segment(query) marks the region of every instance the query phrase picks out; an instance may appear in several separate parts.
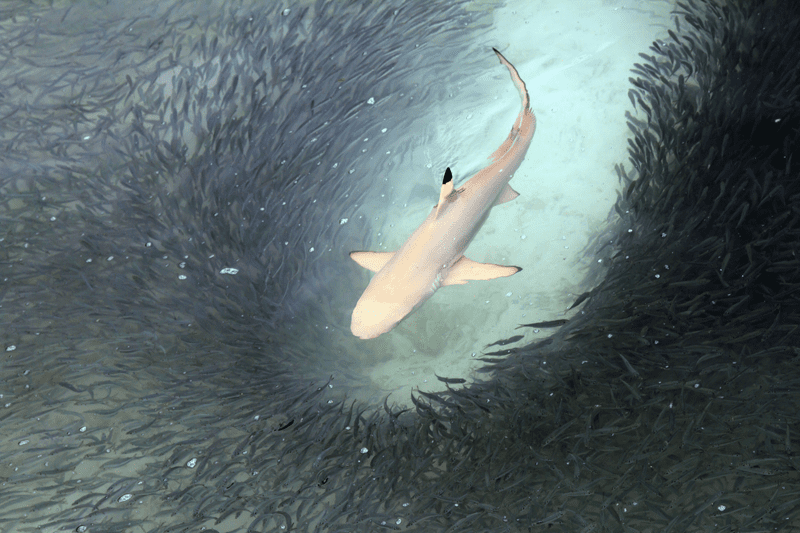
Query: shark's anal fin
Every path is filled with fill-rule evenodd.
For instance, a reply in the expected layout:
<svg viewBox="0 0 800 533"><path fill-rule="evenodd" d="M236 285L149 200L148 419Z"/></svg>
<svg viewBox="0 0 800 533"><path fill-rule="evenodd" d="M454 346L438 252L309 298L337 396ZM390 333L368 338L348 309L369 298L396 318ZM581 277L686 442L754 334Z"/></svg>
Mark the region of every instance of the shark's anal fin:
<svg viewBox="0 0 800 533"><path fill-rule="evenodd" d="M485 263L479 263L462 256L450 269L446 278L442 281L441 286L445 286L459 284L465 284L470 281L483 280L489 280L497 278L510 276L522 270L522 268L515 266L507 266Z"/></svg>
<svg viewBox="0 0 800 533"><path fill-rule="evenodd" d="M519 193L513 189L510 185L507 184L504 190L503 190L495 204L495 205L499 205L513 200L519 196Z"/></svg>
<svg viewBox="0 0 800 533"><path fill-rule="evenodd" d="M452 173L449 167L447 167L444 176L440 193L439 201L436 207L437 210L436 215L438 217L448 196L452 193L454 187L452 179Z"/></svg>
<svg viewBox="0 0 800 533"><path fill-rule="evenodd" d="M381 270L395 254L395 252L380 252L358 251L354 251L349 254L352 259L361 266L373 272L377 272Z"/></svg>

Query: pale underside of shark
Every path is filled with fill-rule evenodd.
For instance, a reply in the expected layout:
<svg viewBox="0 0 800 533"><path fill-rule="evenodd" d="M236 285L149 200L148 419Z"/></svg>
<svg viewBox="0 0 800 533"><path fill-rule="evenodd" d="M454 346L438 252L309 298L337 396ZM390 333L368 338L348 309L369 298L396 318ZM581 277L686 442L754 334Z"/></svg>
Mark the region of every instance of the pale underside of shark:
<svg viewBox="0 0 800 533"><path fill-rule="evenodd" d="M425 220L396 252L353 251L349 256L364 268L376 273L357 303L352 314L351 329L353 334L362 339L374 338L392 329L406 316L431 297L438 288L478 280L486 280L510 276L520 271L520 267L481 263L466 258L463 254L485 221L493 206L510 201L520 195L508 184L523 160L535 132L536 120L530 106L527 89L514 66L497 50L493 49L502 64L506 66L521 96L522 109L507 139L490 157L492 163L473 176L459 189L454 190L451 171L448 167L445 173L438 203Z"/></svg>

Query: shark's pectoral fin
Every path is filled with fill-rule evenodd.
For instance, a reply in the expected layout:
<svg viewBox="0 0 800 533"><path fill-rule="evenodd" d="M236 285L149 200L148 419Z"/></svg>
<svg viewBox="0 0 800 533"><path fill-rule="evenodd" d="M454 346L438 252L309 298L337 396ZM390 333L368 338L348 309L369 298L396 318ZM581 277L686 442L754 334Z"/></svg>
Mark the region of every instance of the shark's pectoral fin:
<svg viewBox="0 0 800 533"><path fill-rule="evenodd" d="M447 198L453 191L454 187L452 179L452 173L449 167L447 167L444 175L439 200L436 206L437 211L436 216L438 217L444 205Z"/></svg>
<svg viewBox="0 0 800 533"><path fill-rule="evenodd" d="M379 252L355 251L349 254L354 261L361 266L373 272L379 272L386 264L395 254L395 252Z"/></svg>
<svg viewBox="0 0 800 533"><path fill-rule="evenodd" d="M519 193L513 189L508 183L496 202L495 205L499 205L513 200L519 196Z"/></svg>
<svg viewBox="0 0 800 533"><path fill-rule="evenodd" d="M479 263L462 256L450 269L446 278L442 281L441 286L445 286L459 284L465 284L470 281L481 280L488 280L497 278L510 276L522 270L522 268L514 266L507 266L485 263Z"/></svg>

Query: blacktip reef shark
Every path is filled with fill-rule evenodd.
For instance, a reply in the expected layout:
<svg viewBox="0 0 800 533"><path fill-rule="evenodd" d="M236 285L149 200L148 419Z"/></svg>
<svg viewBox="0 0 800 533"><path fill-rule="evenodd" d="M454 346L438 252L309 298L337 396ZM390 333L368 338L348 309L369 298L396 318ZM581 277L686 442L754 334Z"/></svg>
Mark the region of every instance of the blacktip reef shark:
<svg viewBox="0 0 800 533"><path fill-rule="evenodd" d="M352 314L351 332L361 339L371 339L389 331L404 318L432 296L438 288L478 280L486 280L510 276L520 271L520 267L475 262L467 258L463 254L489 215L492 207L515 199L519 195L508 183L522 162L534 135L536 120L530 105L527 88L516 69L500 52L493 48L501 63L507 67L522 99L522 109L507 139L490 157L493 162L473 176L460 189L454 190L451 169L446 169L438 202L425 220L396 252L353 251L349 256L361 266L376 273L357 303Z"/></svg>

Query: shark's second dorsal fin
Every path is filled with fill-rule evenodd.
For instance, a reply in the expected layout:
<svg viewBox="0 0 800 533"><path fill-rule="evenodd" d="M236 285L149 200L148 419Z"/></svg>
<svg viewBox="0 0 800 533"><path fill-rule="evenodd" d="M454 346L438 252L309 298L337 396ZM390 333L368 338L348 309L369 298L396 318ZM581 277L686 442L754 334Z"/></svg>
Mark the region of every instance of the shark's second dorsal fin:
<svg viewBox="0 0 800 533"><path fill-rule="evenodd" d="M439 200L437 206L436 217L438 217L443 207L444 203L446 199L452 192L454 187L452 177L452 173L449 167L447 167L444 176L441 189L440 194Z"/></svg>
<svg viewBox="0 0 800 533"><path fill-rule="evenodd" d="M519 193L513 189L510 185L507 184L494 205L499 205L513 200L519 196Z"/></svg>

